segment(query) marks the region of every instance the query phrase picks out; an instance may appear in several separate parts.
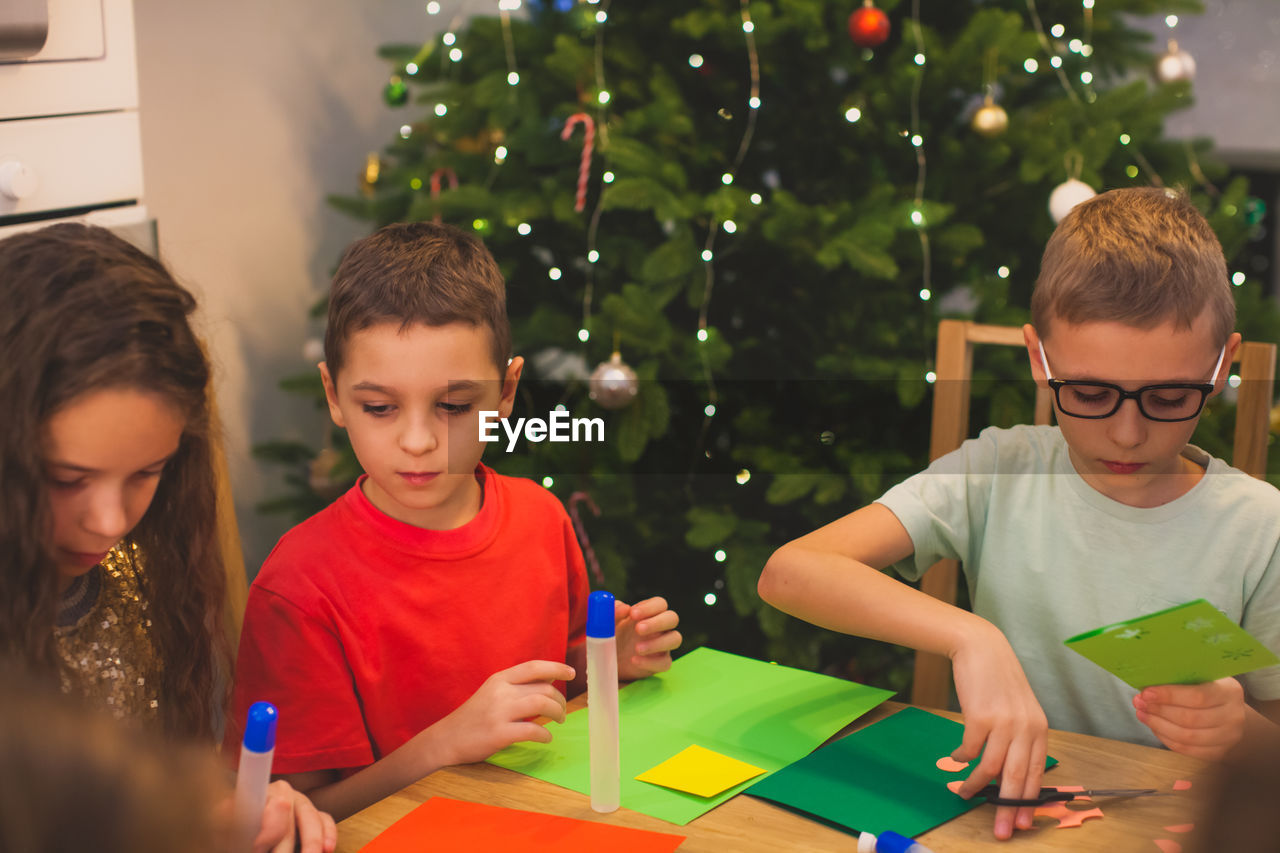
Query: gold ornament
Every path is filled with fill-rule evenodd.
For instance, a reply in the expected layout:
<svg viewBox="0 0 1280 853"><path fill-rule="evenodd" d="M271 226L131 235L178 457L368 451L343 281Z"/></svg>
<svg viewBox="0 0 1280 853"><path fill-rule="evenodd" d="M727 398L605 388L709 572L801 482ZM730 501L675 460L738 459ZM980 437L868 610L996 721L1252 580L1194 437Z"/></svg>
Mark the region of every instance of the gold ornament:
<svg viewBox="0 0 1280 853"><path fill-rule="evenodd" d="M1009 121L1008 115L1003 107L995 103L991 96L987 95L982 106L974 114L971 121L971 128L983 137L994 138L1004 133L1007 129Z"/></svg>
<svg viewBox="0 0 1280 853"><path fill-rule="evenodd" d="M1194 78L1196 67L1194 59L1188 52L1181 50L1175 39L1168 39L1166 52L1157 59L1155 70L1157 78L1163 83L1171 83L1179 81L1190 81Z"/></svg>
<svg viewBox="0 0 1280 853"><path fill-rule="evenodd" d="M380 176L381 162L378 153L368 153L366 160L365 168L361 176L360 185L361 193L367 198L373 197Z"/></svg>

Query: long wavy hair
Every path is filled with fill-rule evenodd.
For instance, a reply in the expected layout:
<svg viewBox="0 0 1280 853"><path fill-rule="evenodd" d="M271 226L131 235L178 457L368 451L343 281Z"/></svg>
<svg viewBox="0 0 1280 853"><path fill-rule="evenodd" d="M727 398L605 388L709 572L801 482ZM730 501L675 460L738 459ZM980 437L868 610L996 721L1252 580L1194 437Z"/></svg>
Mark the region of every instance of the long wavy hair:
<svg viewBox="0 0 1280 853"><path fill-rule="evenodd" d="M210 372L207 358L188 321L196 302L157 261L104 229L64 223L0 240L0 395L7 423L0 430L0 654L26 662L27 669L53 677L61 669L53 635L58 599L57 570L47 531L52 530L42 443L48 418L81 395L106 389L134 389L161 395L186 418L179 449L165 469L148 510L122 544L139 546L138 578L150 609L152 641L162 664L161 715L166 732L208 738L225 703L231 653L223 627L225 577L217 535L211 445L213 430L207 390Z"/></svg>

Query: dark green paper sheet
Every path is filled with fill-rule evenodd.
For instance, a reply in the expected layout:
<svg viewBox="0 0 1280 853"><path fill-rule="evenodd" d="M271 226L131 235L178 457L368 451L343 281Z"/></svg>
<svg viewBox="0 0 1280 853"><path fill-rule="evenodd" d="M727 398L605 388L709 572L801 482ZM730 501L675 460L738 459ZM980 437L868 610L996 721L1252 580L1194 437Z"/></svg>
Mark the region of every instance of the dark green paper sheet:
<svg viewBox="0 0 1280 853"><path fill-rule="evenodd" d="M1276 655L1203 598L1192 602L1080 634L1065 641L1065 645L1118 677L1136 689L1162 684L1196 684L1236 675L1280 663Z"/></svg>
<svg viewBox="0 0 1280 853"><path fill-rule="evenodd" d="M703 647L678 658L669 671L625 686L619 692L621 760L621 806L682 825L745 789L752 779L709 799L635 780L635 776L695 744L774 772L804 756L844 726L889 698L892 692L805 671L756 661ZM552 743L521 743L498 752L488 762L589 795L588 712L584 710L569 714L564 725L551 724Z"/></svg>
<svg viewBox="0 0 1280 853"><path fill-rule="evenodd" d="M751 786L746 792L856 831L878 835L888 829L911 838L986 802L981 797L966 801L946 788L947 782L966 778L974 764L960 772L943 771L936 766L938 759L951 754L961 743L964 725L911 706L825 746L797 762ZM1058 762L1049 757L1046 767Z"/></svg>

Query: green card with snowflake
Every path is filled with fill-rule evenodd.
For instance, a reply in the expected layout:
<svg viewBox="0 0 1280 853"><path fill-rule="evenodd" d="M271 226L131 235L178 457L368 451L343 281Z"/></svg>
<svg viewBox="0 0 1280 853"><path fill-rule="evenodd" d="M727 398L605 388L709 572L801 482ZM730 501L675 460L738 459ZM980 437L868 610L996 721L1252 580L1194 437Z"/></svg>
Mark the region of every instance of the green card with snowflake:
<svg viewBox="0 0 1280 853"><path fill-rule="evenodd" d="M1280 658L1203 598L1188 603L1080 634L1065 641L1065 645L1112 673L1136 689L1162 684L1196 684L1236 675L1280 663Z"/></svg>

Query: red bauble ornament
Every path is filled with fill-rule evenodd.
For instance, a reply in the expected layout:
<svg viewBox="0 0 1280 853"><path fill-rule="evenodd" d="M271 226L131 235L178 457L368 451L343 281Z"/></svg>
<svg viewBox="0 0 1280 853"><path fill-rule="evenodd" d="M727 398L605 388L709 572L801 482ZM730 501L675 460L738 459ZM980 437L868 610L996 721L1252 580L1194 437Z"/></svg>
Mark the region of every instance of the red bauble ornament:
<svg viewBox="0 0 1280 853"><path fill-rule="evenodd" d="M861 47L868 48L873 48L882 44L887 40L890 30L890 23L886 14L867 0L864 6L851 14L848 23L850 37L854 43Z"/></svg>

